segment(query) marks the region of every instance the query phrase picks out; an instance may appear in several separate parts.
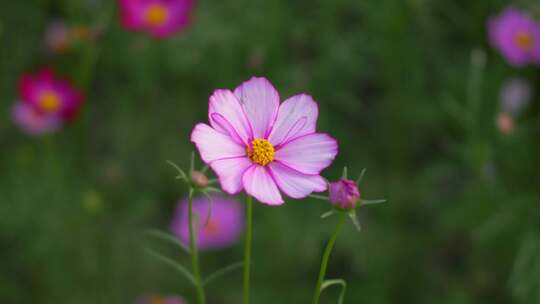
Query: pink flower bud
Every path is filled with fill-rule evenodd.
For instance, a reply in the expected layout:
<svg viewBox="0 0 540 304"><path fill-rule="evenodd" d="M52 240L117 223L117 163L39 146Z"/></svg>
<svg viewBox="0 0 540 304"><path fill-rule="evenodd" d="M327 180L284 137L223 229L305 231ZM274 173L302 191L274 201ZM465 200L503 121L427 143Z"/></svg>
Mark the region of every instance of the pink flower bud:
<svg viewBox="0 0 540 304"><path fill-rule="evenodd" d="M350 180L344 179L334 182L330 183L329 190L329 197L332 204L339 208L344 209L354 209L356 206L360 198L360 193L357 186L355 182Z"/></svg>
<svg viewBox="0 0 540 304"><path fill-rule="evenodd" d="M209 183L209 179L203 173L199 171L194 171L191 173L191 177L192 183L198 187L203 188L207 187Z"/></svg>
<svg viewBox="0 0 540 304"><path fill-rule="evenodd" d="M509 135L513 132L514 128L514 123L512 118L509 114L502 112L504 113L500 113L497 117L496 124L499 131L502 135Z"/></svg>

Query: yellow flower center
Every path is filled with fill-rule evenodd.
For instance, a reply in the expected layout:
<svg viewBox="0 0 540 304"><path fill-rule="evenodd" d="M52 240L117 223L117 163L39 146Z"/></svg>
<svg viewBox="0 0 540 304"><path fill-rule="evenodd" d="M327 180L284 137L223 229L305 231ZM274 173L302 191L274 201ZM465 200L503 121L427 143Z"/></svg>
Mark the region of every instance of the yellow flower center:
<svg viewBox="0 0 540 304"><path fill-rule="evenodd" d="M515 42L518 46L520 48L525 51L528 51L532 49L534 41L533 38L530 33L524 32L519 32L515 37Z"/></svg>
<svg viewBox="0 0 540 304"><path fill-rule="evenodd" d="M168 18L169 17L169 13L167 9L164 5L158 4L152 4L147 8L145 16L146 22L151 26L159 26L163 24Z"/></svg>
<svg viewBox="0 0 540 304"><path fill-rule="evenodd" d="M272 144L268 141L264 139L254 139L251 144L247 149L247 153L250 160L260 165L265 166L274 160L275 150Z"/></svg>
<svg viewBox="0 0 540 304"><path fill-rule="evenodd" d="M43 111L48 112L53 112L57 111L60 107L60 97L55 92L51 91L46 91L41 94L40 99L40 105Z"/></svg>
<svg viewBox="0 0 540 304"><path fill-rule="evenodd" d="M155 296L157 297L152 297L149 302L151 303L149 304L165 304L165 300L163 298L159 297Z"/></svg>

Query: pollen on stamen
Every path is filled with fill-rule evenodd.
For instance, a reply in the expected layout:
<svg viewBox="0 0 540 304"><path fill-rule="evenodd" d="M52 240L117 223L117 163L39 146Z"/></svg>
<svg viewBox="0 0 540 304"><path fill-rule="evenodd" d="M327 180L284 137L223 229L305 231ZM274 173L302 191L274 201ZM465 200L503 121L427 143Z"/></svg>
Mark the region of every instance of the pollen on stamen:
<svg viewBox="0 0 540 304"><path fill-rule="evenodd" d="M247 147L247 153L250 160L260 165L265 166L274 160L275 150L273 146L270 142L265 139L254 139L251 144L251 145Z"/></svg>

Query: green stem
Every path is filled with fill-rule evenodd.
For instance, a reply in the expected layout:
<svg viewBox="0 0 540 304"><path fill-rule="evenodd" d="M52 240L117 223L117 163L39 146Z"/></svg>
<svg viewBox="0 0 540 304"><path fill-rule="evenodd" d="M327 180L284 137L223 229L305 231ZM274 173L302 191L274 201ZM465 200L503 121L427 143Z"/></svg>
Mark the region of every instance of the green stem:
<svg viewBox="0 0 540 304"><path fill-rule="evenodd" d="M323 282L324 282L327 267L330 255L333 248L338 235L345 221L347 214L344 212L339 212L341 213L337 224L334 232L327 244L322 258L319 275L314 293L312 304L318 304L319 302Z"/></svg>
<svg viewBox="0 0 540 304"><path fill-rule="evenodd" d="M190 245L190 250L192 259L192 263L193 273L195 279L197 296L197 303L201 304L205 304L205 295L199 265L199 261L196 240L195 230L193 224L193 194L194 190L190 189L188 199L188 217L189 223Z"/></svg>
<svg viewBox="0 0 540 304"><path fill-rule="evenodd" d="M246 199L246 233L245 238L244 261L243 284L243 304L249 304L250 275L251 254L252 232L252 197L248 195Z"/></svg>

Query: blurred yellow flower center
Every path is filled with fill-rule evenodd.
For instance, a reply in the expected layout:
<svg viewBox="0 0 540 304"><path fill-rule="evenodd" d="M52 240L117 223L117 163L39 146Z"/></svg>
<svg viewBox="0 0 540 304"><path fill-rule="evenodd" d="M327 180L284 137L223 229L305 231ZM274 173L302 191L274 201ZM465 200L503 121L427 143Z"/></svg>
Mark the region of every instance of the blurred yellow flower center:
<svg viewBox="0 0 540 304"><path fill-rule="evenodd" d="M272 144L268 141L264 139L254 139L251 144L247 149L248 158L255 163L265 166L274 160L275 150Z"/></svg>
<svg viewBox="0 0 540 304"><path fill-rule="evenodd" d="M520 48L523 50L528 51L532 49L533 43L533 38L530 33L524 32L519 32L515 37L515 42L518 46Z"/></svg>
<svg viewBox="0 0 540 304"><path fill-rule="evenodd" d="M164 299L160 297L152 297L150 300L150 304L164 304L166 303Z"/></svg>
<svg viewBox="0 0 540 304"><path fill-rule="evenodd" d="M40 99L40 105L43 111L48 112L54 112L58 110L60 106L60 100L59 95L52 91L46 91L41 94Z"/></svg>
<svg viewBox="0 0 540 304"><path fill-rule="evenodd" d="M166 7L160 4L152 4L147 8L145 16L146 21L149 25L153 26L157 26L161 25L168 19L169 15L169 13Z"/></svg>

